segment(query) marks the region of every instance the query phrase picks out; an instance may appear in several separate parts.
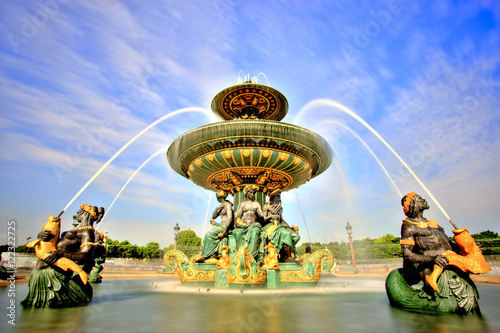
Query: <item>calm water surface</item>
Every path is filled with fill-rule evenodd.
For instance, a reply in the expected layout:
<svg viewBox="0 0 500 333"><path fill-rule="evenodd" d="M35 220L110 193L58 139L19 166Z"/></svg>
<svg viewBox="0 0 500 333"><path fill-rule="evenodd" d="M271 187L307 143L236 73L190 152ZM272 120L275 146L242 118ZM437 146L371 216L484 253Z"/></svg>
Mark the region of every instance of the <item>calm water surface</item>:
<svg viewBox="0 0 500 333"><path fill-rule="evenodd" d="M27 295L27 284L16 285L16 326L9 325L5 306L0 324L0 332L80 332L84 333L101 332L280 332L427 332L500 332L500 285L488 284L478 284L483 318L474 315L462 316L454 314L431 315L408 312L392 308L386 297L383 279L351 278L322 278L316 289L312 288L299 290L294 289L266 294L251 292L227 291L223 293L213 289L208 292L205 288L185 290L176 279L162 280L153 287L155 280L107 280L94 287L94 298L89 305L76 308L23 310L18 303ZM0 288L0 304L8 305L10 300L6 288Z"/></svg>

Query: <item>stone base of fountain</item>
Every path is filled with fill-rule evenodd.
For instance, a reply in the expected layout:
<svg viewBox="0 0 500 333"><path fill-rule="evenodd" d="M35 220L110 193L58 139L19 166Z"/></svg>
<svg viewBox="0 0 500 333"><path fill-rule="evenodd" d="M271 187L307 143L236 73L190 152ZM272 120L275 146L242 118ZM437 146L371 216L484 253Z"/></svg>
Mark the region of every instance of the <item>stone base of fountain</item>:
<svg viewBox="0 0 500 333"><path fill-rule="evenodd" d="M280 263L276 269L266 269L259 266L247 248L243 246L236 252L232 258L226 259L225 263L227 268L220 268L220 259L218 263L195 263L189 260L183 252L176 250L169 251L164 257L167 262L173 259L176 261L179 280L185 286L200 287L212 287L226 289L244 289L263 288L263 289L312 287L316 286L320 278L322 268L326 270L325 266L332 261L333 256L329 250L321 249L311 254L300 263Z"/></svg>

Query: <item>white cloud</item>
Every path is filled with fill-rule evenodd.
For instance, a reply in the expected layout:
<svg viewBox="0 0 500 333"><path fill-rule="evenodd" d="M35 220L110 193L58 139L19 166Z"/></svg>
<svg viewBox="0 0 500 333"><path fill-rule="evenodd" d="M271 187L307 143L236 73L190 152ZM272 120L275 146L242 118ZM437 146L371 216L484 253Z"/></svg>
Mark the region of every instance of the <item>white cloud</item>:
<svg viewBox="0 0 500 333"><path fill-rule="evenodd" d="M163 115L186 106L209 107L212 97L224 87L234 84L240 69L253 75L264 71L273 86L284 92L290 103L289 119L293 119L302 105L315 98L331 98L347 105L373 125L413 167L451 215L479 221L474 223L475 228L491 228L495 214L491 200L498 195L498 163L493 157L498 155L498 86L480 102L471 115L450 117L450 110L464 103L491 74L496 83L499 59L496 45L500 34L494 26L479 36L472 32L459 36L453 35L454 29L475 19L484 8L498 21L500 14L495 2L427 5L407 4L365 47L355 47L353 57L347 60L341 43L354 43L355 34L374 18L372 12L386 9L387 3L366 1L353 6L349 3L294 5L275 3L225 2L139 4L116 1L99 2L71 2L61 7L56 16L15 52L7 39L0 41L0 111L2 180L16 185L20 193L43 193L48 186L54 197L30 198L33 213L18 203L25 201L19 194L6 195L5 208L0 207L0 217L17 216L25 221L24 230L38 230L52 206L63 204L100 168L105 161L138 132ZM308 114L299 124L323 135L336 149L337 157L331 169L298 190L312 237L337 240L345 231L345 220L349 218L359 236L376 236L387 233L397 234L402 213L395 192L374 160L356 138L332 126L320 126L324 119L338 119L350 126L366 141L393 175L400 176L400 165L374 137L352 119L325 107ZM131 182L111 212L109 225L120 240L153 237L147 228L171 233L162 226L179 221L201 233L208 193L170 170L164 156L153 159ZM141 163L180 134L212 120L198 114L183 114L161 123L124 151L78 200L110 202L128 178ZM22 19L31 15L38 5L16 2L0 6L0 31L21 33ZM284 196L285 215L302 224L294 195ZM68 159L74 162L60 184L51 166L55 162L68 166ZM398 178L401 191L414 190L418 185L408 177ZM434 205L428 216L443 220ZM100 124L109 120L113 126L99 129Z"/></svg>

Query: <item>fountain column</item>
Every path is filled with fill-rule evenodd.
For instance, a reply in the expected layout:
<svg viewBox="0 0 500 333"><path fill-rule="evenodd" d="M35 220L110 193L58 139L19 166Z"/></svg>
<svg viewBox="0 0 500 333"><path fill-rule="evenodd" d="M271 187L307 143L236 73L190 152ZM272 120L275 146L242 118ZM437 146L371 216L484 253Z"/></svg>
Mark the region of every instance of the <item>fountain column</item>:
<svg viewBox="0 0 500 333"><path fill-rule="evenodd" d="M312 178L317 176L328 168L333 158L333 152L327 142L320 136L304 128L294 125L281 122L288 110L288 103L284 95L273 87L249 81L229 87L216 94L210 107L223 121L202 126L185 133L173 141L167 152L168 163L179 174L191 180L197 185L212 191L225 191L234 197L234 212L238 210L239 205L245 198L243 190L246 185L254 185L259 188L254 199L263 206L267 195L275 190L285 191L297 188Z"/></svg>

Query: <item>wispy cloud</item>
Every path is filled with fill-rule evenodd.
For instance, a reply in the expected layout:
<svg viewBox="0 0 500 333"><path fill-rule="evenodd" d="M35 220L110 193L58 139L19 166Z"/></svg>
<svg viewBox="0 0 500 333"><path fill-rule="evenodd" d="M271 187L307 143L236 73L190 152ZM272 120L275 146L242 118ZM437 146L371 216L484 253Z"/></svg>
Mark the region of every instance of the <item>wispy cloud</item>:
<svg viewBox="0 0 500 333"><path fill-rule="evenodd" d="M215 93L236 82L239 69L254 76L263 71L273 86L283 92L291 103L287 122L292 122L302 106L314 98L330 98L345 104L369 122L410 164L454 218L474 221L472 230L494 229L495 215L491 199L498 196L498 138L500 81L498 51L500 10L494 1L426 4L387 2L285 4L278 2L183 2L143 3L105 1L70 1L49 12L37 2L4 2L0 3L0 140L1 179L17 191L3 189L0 219L17 218L23 221L20 237L34 235L55 205L62 205L123 145L146 126L167 113L189 106L209 107ZM335 118L353 128L377 154L403 191L421 190L380 143L352 118L330 108L320 108L309 111L299 124L323 135L336 150L336 159L331 169L297 190L312 238L322 241L340 240L347 218L361 237L400 232L397 226L402 214L394 190L373 158L353 135L333 126L322 126L322 120ZM169 234L176 221L201 233L209 194L171 170L162 154L146 165L122 194L106 223L118 239L146 243L162 232ZM182 133L212 121L209 117L186 113L159 124L129 147L77 200L108 204L139 165ZM283 195L287 219L301 225L302 235L306 235L295 195ZM36 21L37 12L47 13L47 21ZM434 206L429 216L443 221ZM12 43L12 34L19 36L18 44ZM173 241L170 234L161 246ZM160 231L152 234L148 228Z"/></svg>

